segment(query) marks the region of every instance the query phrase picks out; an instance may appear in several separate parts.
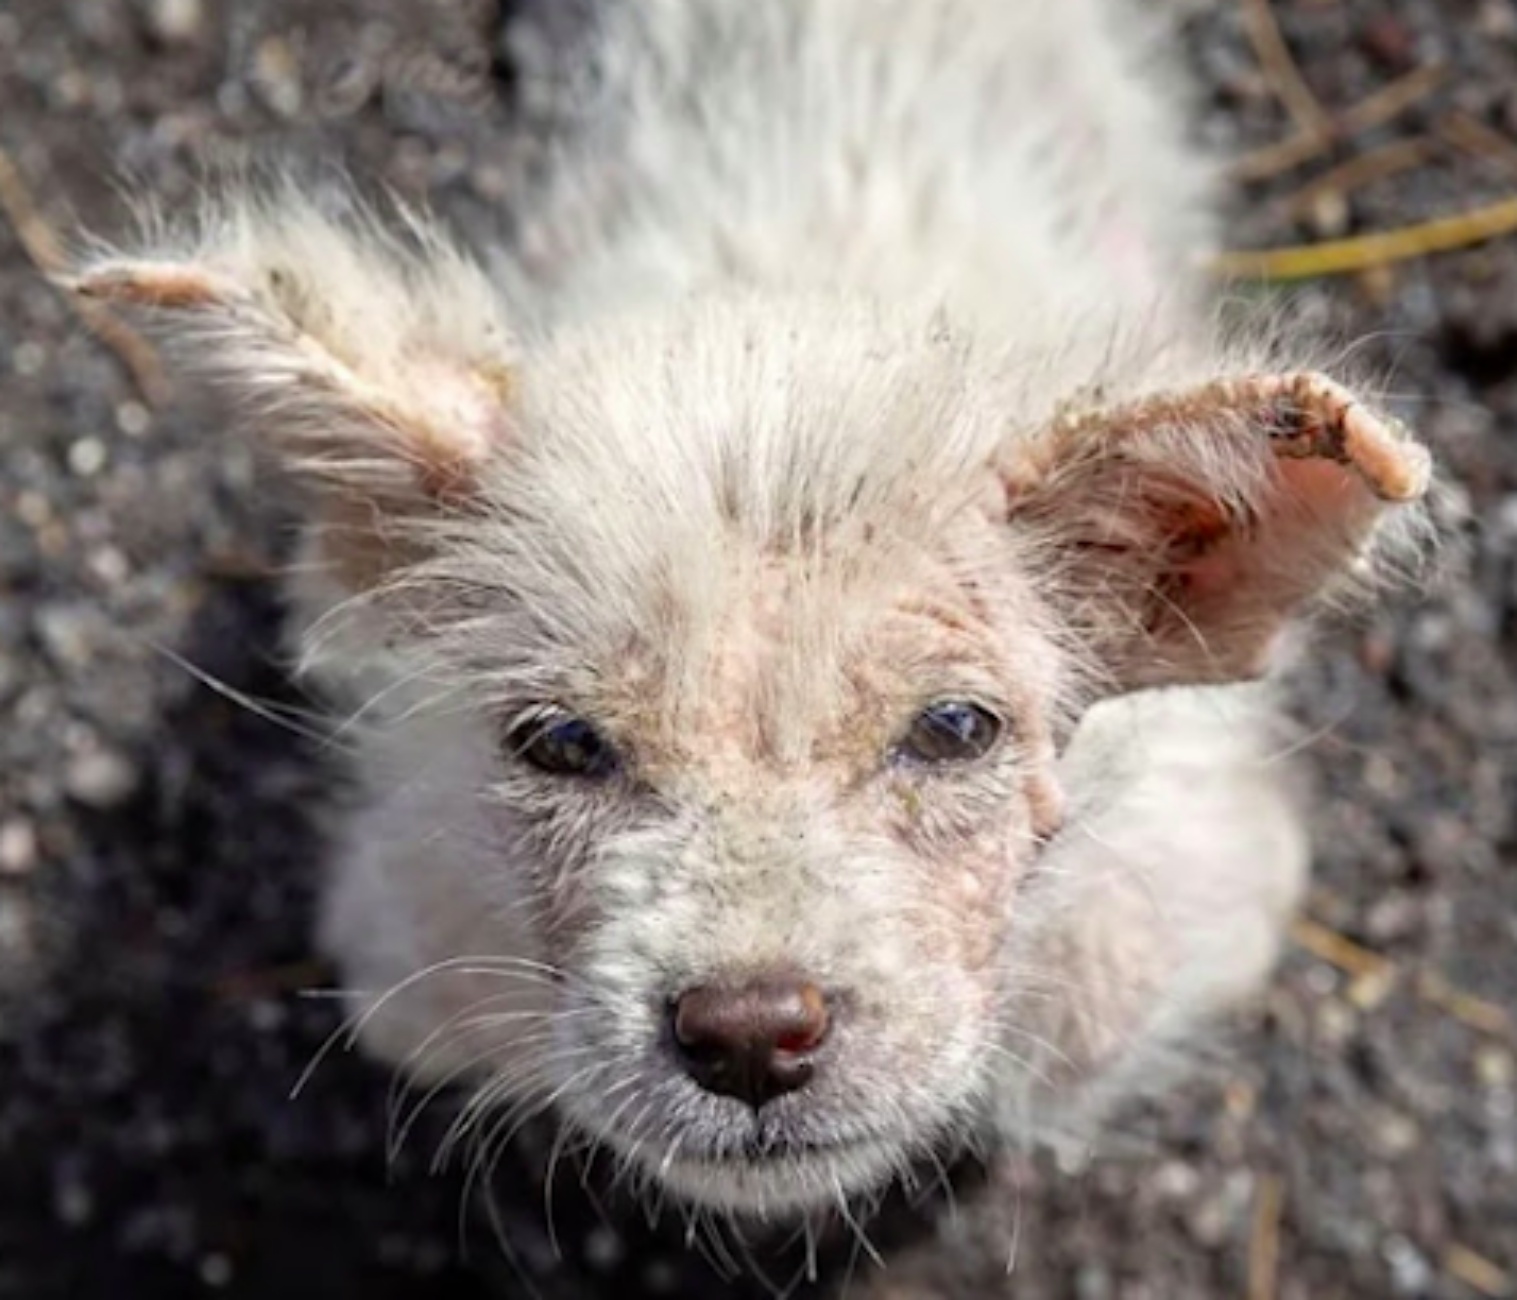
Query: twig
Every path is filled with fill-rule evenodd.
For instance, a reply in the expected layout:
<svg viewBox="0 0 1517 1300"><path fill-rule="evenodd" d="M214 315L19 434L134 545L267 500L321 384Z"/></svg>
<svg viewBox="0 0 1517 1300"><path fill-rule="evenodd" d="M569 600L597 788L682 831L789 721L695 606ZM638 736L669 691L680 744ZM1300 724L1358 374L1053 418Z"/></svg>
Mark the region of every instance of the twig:
<svg viewBox="0 0 1517 1300"><path fill-rule="evenodd" d="M1326 143L1319 137L1303 132L1296 132L1282 140L1249 152L1234 160L1227 170L1229 177L1236 182L1243 183L1263 181L1289 171L1319 156L1325 151Z"/></svg>
<svg viewBox="0 0 1517 1300"><path fill-rule="evenodd" d="M127 326L101 304L65 294L85 326L120 359L144 400L151 406L162 406L172 391L156 352L141 336ZM28 257L46 278L64 271L67 261L61 240L42 216L20 174L5 149L0 146L0 213L8 220Z"/></svg>
<svg viewBox="0 0 1517 1300"><path fill-rule="evenodd" d="M1444 65L1430 64L1412 71L1388 84L1330 120L1330 131L1326 138L1313 132L1299 130L1282 140L1244 155L1235 161L1229 169L1231 178L1239 182L1257 182L1277 176L1320 156L1330 144L1351 140L1368 131L1388 123L1423 100L1441 85L1448 72Z"/></svg>
<svg viewBox="0 0 1517 1300"><path fill-rule="evenodd" d="M1306 184L1284 200L1283 205L1290 216L1304 216L1324 195L1335 194L1346 196L1356 190L1423 164L1438 151L1438 141L1426 135L1396 141L1361 155L1337 166Z"/></svg>
<svg viewBox="0 0 1517 1300"><path fill-rule="evenodd" d="M1305 917L1300 917L1293 924L1291 934L1296 944L1323 961L1356 978L1383 975L1391 965L1388 959L1362 946L1324 925Z"/></svg>
<svg viewBox="0 0 1517 1300"><path fill-rule="evenodd" d="M1346 993L1349 1002L1361 1010L1371 1010L1383 1002L1395 986L1398 974L1395 964L1388 959L1365 948L1326 926L1302 917L1296 923L1291 934L1298 945L1352 977Z"/></svg>
<svg viewBox="0 0 1517 1300"><path fill-rule="evenodd" d="M1492 161L1501 167L1508 175L1517 178L1517 142L1467 113L1456 110L1447 114L1439 123L1439 132L1446 139L1469 154Z"/></svg>
<svg viewBox="0 0 1517 1300"><path fill-rule="evenodd" d="M1275 1300L1277 1289L1281 1214L1283 1202L1283 1184L1279 1175L1263 1174L1259 1180L1254 1207L1253 1225L1248 1264L1248 1300Z"/></svg>
<svg viewBox="0 0 1517 1300"><path fill-rule="evenodd" d="M1517 1039L1517 1021L1502 1007L1458 988L1437 972L1424 971L1418 979L1417 990L1423 1000L1443 1010L1467 1026L1481 1033L1509 1040Z"/></svg>
<svg viewBox="0 0 1517 1300"><path fill-rule="evenodd" d="M1444 1260L1445 1270L1464 1285L1493 1300L1504 1300L1513 1294L1512 1280L1509 1274L1492 1261L1455 1242L1448 1247Z"/></svg>
<svg viewBox="0 0 1517 1300"><path fill-rule="evenodd" d="M1243 17L1248 36L1269 82L1301 134L1312 137L1325 147L1332 137L1334 128L1332 119L1307 84L1283 36L1269 0L1243 0Z"/></svg>
<svg viewBox="0 0 1517 1300"><path fill-rule="evenodd" d="M1446 79L1448 72L1446 65L1433 63L1415 69L1390 82L1343 113L1337 123L1339 138L1348 139L1390 122L1431 95Z"/></svg>
<svg viewBox="0 0 1517 1300"><path fill-rule="evenodd" d="M1395 964L1389 959L1353 941L1327 926L1306 917L1300 917L1292 925L1291 936L1298 946L1353 978L1354 986L1377 991L1374 1002L1382 999L1396 973ZM1470 1028L1487 1035L1517 1042L1517 1020L1504 1008L1457 987L1437 971L1423 969L1417 976L1416 992L1423 1001L1444 1011Z"/></svg>
<svg viewBox="0 0 1517 1300"><path fill-rule="evenodd" d="M1288 281L1359 271L1436 253L1461 249L1517 231L1517 199L1507 199L1468 212L1386 231L1319 243L1266 250L1225 252L1211 261L1212 272L1225 278Z"/></svg>

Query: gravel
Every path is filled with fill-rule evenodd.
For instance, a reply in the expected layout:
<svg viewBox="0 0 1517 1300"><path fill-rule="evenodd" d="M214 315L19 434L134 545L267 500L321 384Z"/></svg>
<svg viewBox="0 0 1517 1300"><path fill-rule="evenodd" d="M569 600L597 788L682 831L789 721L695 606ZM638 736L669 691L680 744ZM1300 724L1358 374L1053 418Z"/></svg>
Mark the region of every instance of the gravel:
<svg viewBox="0 0 1517 1300"><path fill-rule="evenodd" d="M339 1049L292 1100L301 1072L342 1019L339 1001L312 996L311 901L325 804L344 779L341 755L298 733L303 701L282 676L276 572L290 541L281 495L188 388L156 410L29 265L11 229L0 224L0 806L0 1298L527 1295L461 1170L428 1168L448 1116L429 1114L393 1163L384 1150L388 1073ZM1098 1161L1017 1165L1018 1296L1113 1300L1243 1296L1268 1206L1279 1203L1279 1298L1517 1295L1517 563L1517 241L1505 242L1300 290L1303 313L1337 333L1434 445L1451 483L1440 513L1456 545L1432 596L1327 634L1300 674L1303 753L1321 800L1315 923L1385 960L1350 974L1301 948L1289 956L1264 1006L1203 1079L1127 1117ZM530 132L510 131L512 80L493 3L139 0L11 0L0 12L0 140L56 225L110 228L121 216L110 177L122 168L174 207L192 194L196 158L236 148L332 155L416 198L427 192L468 231L488 231L532 150ZM1229 238L1244 247L1397 226L1505 196L1517 181L1517 18L1506 0L1279 0L1275 7L1315 94L1341 109L1415 66L1447 64L1444 84L1401 117L1307 167L1240 193ZM727 1294L677 1232L599 1213L572 1177L559 1180L549 1235L540 1175L550 1136L527 1131L492 1184L508 1243L548 1296ZM1196 129L1213 147L1239 153L1282 139L1291 129L1250 53L1238 6L1224 0L1183 0L1188 43L1207 87ZM1292 216L1281 202L1303 179L1355 151L1437 128L1456 109L1513 138L1510 154L1439 149L1425 166ZM205 686L186 663L257 704L252 710Z"/></svg>

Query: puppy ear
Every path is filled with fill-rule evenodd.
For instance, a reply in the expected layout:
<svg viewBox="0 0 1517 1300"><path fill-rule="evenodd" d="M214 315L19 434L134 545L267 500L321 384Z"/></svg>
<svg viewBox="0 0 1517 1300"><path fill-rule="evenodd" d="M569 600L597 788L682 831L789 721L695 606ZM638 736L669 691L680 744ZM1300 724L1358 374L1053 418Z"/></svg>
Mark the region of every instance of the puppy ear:
<svg viewBox="0 0 1517 1300"><path fill-rule="evenodd" d="M206 373L231 396L258 437L311 486L329 560L371 580L415 549L416 525L444 510L466 508L477 487L479 470L509 439L512 341L499 301L483 273L431 227L412 220L403 237L362 213L339 220L288 189L273 195L227 202L202 218L193 234L141 253L104 252L83 262L64 281L74 293L145 311L189 367Z"/></svg>
<svg viewBox="0 0 1517 1300"><path fill-rule="evenodd" d="M1007 450L999 469L1009 521L1034 537L1042 554L1052 556L1051 591L1081 650L1090 654L1096 671L1115 689L1247 679L1267 672L1272 647L1289 621L1351 579L1371 572L1391 514L1414 520L1419 512L1396 511L1423 497L1431 479L1430 457L1404 430L1322 374L1255 374L1100 410L1067 413L1038 435Z"/></svg>

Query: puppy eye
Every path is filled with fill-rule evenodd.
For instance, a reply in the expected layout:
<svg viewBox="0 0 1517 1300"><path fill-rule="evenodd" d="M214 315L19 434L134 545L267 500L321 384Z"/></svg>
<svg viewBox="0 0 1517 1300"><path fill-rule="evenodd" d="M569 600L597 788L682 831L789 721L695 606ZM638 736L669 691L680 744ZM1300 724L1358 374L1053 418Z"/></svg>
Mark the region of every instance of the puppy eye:
<svg viewBox="0 0 1517 1300"><path fill-rule="evenodd" d="M609 776L620 767L620 759L615 749L594 725L582 718L568 715L556 715L548 717L536 716L519 722L507 732L506 743L508 754L549 775L600 779Z"/></svg>
<svg viewBox="0 0 1517 1300"><path fill-rule="evenodd" d="M1002 720L982 706L962 701L942 701L930 705L917 715L895 750L895 757L910 763L935 765L966 762L982 757L992 749L1005 728Z"/></svg>

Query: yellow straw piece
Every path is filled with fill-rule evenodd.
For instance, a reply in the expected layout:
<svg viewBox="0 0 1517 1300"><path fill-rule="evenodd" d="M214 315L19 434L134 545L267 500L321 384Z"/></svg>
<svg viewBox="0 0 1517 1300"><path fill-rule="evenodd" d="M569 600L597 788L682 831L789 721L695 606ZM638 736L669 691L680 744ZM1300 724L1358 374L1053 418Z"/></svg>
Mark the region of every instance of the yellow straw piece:
<svg viewBox="0 0 1517 1300"><path fill-rule="evenodd" d="M1285 281L1356 272L1422 256L1464 248L1517 231L1517 198L1511 198L1464 213L1386 231L1312 244L1268 250L1226 252L1210 260L1210 270L1221 278Z"/></svg>

